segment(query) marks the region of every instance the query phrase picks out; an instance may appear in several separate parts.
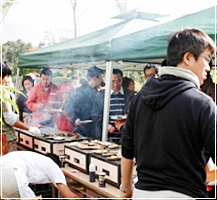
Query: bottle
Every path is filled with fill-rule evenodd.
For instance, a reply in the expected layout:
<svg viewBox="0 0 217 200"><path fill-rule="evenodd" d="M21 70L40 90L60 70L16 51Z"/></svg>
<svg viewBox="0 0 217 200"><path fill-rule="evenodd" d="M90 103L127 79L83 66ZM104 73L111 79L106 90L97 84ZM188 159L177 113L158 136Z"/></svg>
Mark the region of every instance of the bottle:
<svg viewBox="0 0 217 200"><path fill-rule="evenodd" d="M94 163L90 163L89 168L89 182L95 182L95 171L96 167L95 167Z"/></svg>
<svg viewBox="0 0 217 200"><path fill-rule="evenodd" d="M63 155L61 156L59 156L60 162L60 168L64 168L65 162L65 156Z"/></svg>

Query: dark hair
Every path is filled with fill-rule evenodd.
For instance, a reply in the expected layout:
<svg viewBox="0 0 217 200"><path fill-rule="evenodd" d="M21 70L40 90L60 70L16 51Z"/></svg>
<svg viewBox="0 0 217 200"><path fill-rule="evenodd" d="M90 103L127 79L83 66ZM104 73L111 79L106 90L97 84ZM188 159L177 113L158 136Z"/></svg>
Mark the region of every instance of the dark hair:
<svg viewBox="0 0 217 200"><path fill-rule="evenodd" d="M102 69L99 68L95 66L93 66L88 69L87 78L88 81L92 79L93 77L97 77L98 78L102 73Z"/></svg>
<svg viewBox="0 0 217 200"><path fill-rule="evenodd" d="M61 166L61 162L60 161L59 156L58 156L55 154L49 153L45 153L47 154L43 154L53 160L59 167Z"/></svg>
<svg viewBox="0 0 217 200"><path fill-rule="evenodd" d="M12 75L13 73L13 68L9 62L7 61L2 61L4 62L0 63L1 64L2 72L2 78L1 76L2 80L5 76L9 75Z"/></svg>
<svg viewBox="0 0 217 200"><path fill-rule="evenodd" d="M144 69L143 71L145 75L145 71L148 69L154 68L157 75L158 71L158 69L155 65L151 64L147 64L144 68Z"/></svg>
<svg viewBox="0 0 217 200"><path fill-rule="evenodd" d="M212 54L214 53L215 45L212 39L205 33L197 29L187 29L179 31L178 31L172 34L169 39L169 42L167 50L167 62L168 66L177 66L180 62L181 64L184 55L188 52L194 55L195 59L197 60L200 54L206 50L207 48L211 50Z"/></svg>
<svg viewBox="0 0 217 200"><path fill-rule="evenodd" d="M86 85L87 83L87 81L83 78L81 78L79 82L81 85Z"/></svg>
<svg viewBox="0 0 217 200"><path fill-rule="evenodd" d="M34 81L31 76L24 76L22 80L22 85L25 90L24 86L24 82L27 80L29 80L32 84L34 87Z"/></svg>
<svg viewBox="0 0 217 200"><path fill-rule="evenodd" d="M42 74L44 75L51 76L52 78L53 74L52 71L50 69L46 68L42 70L40 74L40 78Z"/></svg>
<svg viewBox="0 0 217 200"><path fill-rule="evenodd" d="M72 75L71 79L72 77L72 80L77 80L77 77L74 75Z"/></svg>
<svg viewBox="0 0 217 200"><path fill-rule="evenodd" d="M210 72L212 69L212 65L213 67L212 60L210 60L209 64L210 68Z"/></svg>
<svg viewBox="0 0 217 200"><path fill-rule="evenodd" d="M106 86L105 85L105 81L104 83L103 79L100 85L102 87Z"/></svg>
<svg viewBox="0 0 217 200"><path fill-rule="evenodd" d="M117 69L113 69L113 74L120 74L121 76L122 78L123 76L123 72L121 70Z"/></svg>
<svg viewBox="0 0 217 200"><path fill-rule="evenodd" d="M128 77L123 77L123 79L122 86L127 89L128 89L129 86L132 81L134 84L134 80Z"/></svg>
<svg viewBox="0 0 217 200"><path fill-rule="evenodd" d="M164 59L161 64L162 68L164 66L167 66L167 59Z"/></svg>

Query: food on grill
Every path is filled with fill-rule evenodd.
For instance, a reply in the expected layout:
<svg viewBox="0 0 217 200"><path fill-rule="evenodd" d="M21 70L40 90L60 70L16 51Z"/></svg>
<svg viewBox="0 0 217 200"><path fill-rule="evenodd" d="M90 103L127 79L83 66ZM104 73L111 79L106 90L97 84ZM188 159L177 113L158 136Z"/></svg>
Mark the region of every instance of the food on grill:
<svg viewBox="0 0 217 200"><path fill-rule="evenodd" d="M116 155L117 152L115 151L111 151L103 154L101 155L105 157L109 157L115 155Z"/></svg>
<svg viewBox="0 0 217 200"><path fill-rule="evenodd" d="M99 155L107 153L107 150L95 150L94 153Z"/></svg>
<svg viewBox="0 0 217 200"><path fill-rule="evenodd" d="M108 148L113 149L119 148L120 146L121 145L113 144L111 145L109 145Z"/></svg>
<svg viewBox="0 0 217 200"><path fill-rule="evenodd" d="M122 157L115 156L110 156L112 157L108 157L107 159L113 161L122 159L120 158Z"/></svg>

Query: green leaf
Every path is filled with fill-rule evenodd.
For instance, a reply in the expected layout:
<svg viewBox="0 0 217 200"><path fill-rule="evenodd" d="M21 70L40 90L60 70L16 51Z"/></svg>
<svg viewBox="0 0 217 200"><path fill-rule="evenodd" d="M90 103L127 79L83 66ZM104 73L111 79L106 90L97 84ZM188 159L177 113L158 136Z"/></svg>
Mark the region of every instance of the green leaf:
<svg viewBox="0 0 217 200"><path fill-rule="evenodd" d="M22 95L27 98L27 96L21 91L20 90L13 87L11 87L3 86L4 89L14 92L18 93Z"/></svg>
<svg viewBox="0 0 217 200"><path fill-rule="evenodd" d="M21 114L19 112L19 109L16 103L11 99L4 97L3 97L5 101L9 102L12 106L14 110L19 114L17 115Z"/></svg>

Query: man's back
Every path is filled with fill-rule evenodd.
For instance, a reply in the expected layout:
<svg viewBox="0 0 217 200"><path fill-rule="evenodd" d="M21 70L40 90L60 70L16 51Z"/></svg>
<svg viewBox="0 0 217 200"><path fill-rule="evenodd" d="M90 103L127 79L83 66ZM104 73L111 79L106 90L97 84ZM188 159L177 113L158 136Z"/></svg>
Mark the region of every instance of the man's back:
<svg viewBox="0 0 217 200"><path fill-rule="evenodd" d="M134 150L137 163L137 168L139 180L136 184L136 188L147 190L173 190L195 197L205 197L205 173L204 169L205 165L205 161L201 155L204 146L211 151L211 155L214 156L213 147L215 139L214 129L215 125L215 106L210 98L201 93L192 82L188 81L172 76L166 76L159 79L151 79L133 99L131 109L127 121L127 126L123 131L125 136L122 141L123 148L129 148L130 144L125 142L125 137L130 136L135 146ZM124 156L134 156L126 153ZM136 135L132 135L133 131Z"/></svg>
<svg viewBox="0 0 217 200"><path fill-rule="evenodd" d="M34 195L33 191L27 186L31 183L32 184L43 184L52 183L56 186L57 183L61 183L65 185L66 185L66 181L64 176L57 164L55 163L49 158L45 156L38 153L27 151L15 151L5 155L0 158L0 161L2 165L2 171L4 172L5 169L10 168L14 169L14 174L16 178L17 186L19 190L21 197L28 197L32 198L36 196ZM7 180L5 173L2 173L2 180L6 180ZM3 185L6 184L5 181L3 181Z"/></svg>

